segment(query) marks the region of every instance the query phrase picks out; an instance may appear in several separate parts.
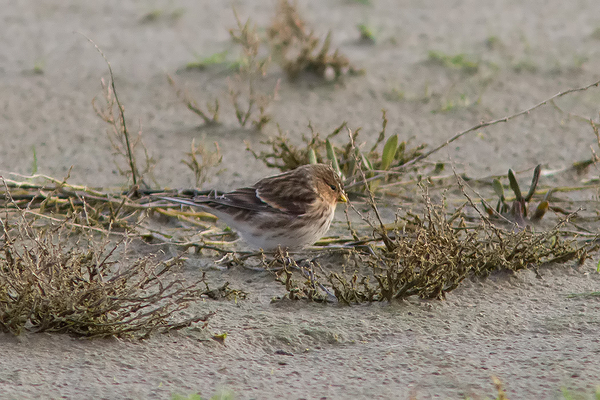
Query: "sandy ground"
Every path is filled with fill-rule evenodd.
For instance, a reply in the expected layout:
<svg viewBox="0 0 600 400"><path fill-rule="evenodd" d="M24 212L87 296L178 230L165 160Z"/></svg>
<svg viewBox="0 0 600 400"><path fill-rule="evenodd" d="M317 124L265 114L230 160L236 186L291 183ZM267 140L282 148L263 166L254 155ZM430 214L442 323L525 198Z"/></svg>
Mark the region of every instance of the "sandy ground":
<svg viewBox="0 0 600 400"><path fill-rule="evenodd" d="M311 399L482 398L495 396L490 376L502 378L510 399L561 399L561 387L591 396L600 381L600 299L567 295L600 290L600 275L595 271L596 259L577 269L565 265L512 274L494 274L489 280L467 282L442 301L411 300L400 304L377 304L348 307L288 302L272 304L270 298L284 292L267 274L235 270L211 274L251 293L246 301L198 303L190 312L219 311L209 324L212 332L228 332L226 346L199 340L191 330L136 343L111 340L81 340L62 335L0 335L0 398L23 399L35 398L164 399L175 393L209 396L222 387L233 391L239 399ZM275 13L273 1L109 1L21 0L1 5L0 23L0 173L31 173L34 146L39 172L61 178L73 166L70 183L118 187L124 183L116 169L104 125L94 114L90 100L100 93L100 78L108 76L105 62L80 32L90 37L104 50L114 69L119 92L133 131L142 127L145 143L157 163L154 174L158 186L191 187L194 182L191 172L180 162L192 141L220 141L226 170L208 184L223 189L251 183L271 172L245 151L244 139L259 150L261 140L274 131L273 124L262 134L240 129L224 95L228 75L216 67L202 72L177 72L197 54L205 57L232 47L227 30L235 25L231 9L265 27ZM305 134L309 119L318 131L329 132L344 120L370 137L378 133L382 108L388 109L389 131L417 143L436 144L480 121L502 117L529 107L561 91L600 80L600 40L592 35L600 26L600 2L591 0L530 2L457 0L449 1L371 1L371 6L348 0L298 1L299 9L318 34L333 30L333 43L367 74L328 86L305 80L292 84L273 66L263 85L270 88L282 77L279 100L270 107L275 120L286 131ZM470 176L485 176L542 165L551 170L590 157L590 146L597 149L596 139L587 125L548 106L520 119L479 131L436 154L432 159L451 160ZM178 101L166 78L167 72L200 101L222 96L221 128L207 128ZM426 61L431 50L450 55L465 53L480 61L480 71L474 77ZM599 116L600 90L594 89L557 101L563 110L590 118ZM360 44L356 24L372 25L378 37L375 45ZM191 277L210 267L210 261L191 257L184 272ZM154 22L142 22L143 16L157 9L164 13ZM279 349L294 355L277 355Z"/></svg>

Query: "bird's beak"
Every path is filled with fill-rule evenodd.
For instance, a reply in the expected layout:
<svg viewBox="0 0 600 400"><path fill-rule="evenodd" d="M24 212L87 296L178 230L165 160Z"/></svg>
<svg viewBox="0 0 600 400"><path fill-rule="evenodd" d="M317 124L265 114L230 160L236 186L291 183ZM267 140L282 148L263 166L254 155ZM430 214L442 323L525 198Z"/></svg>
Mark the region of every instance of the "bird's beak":
<svg viewBox="0 0 600 400"><path fill-rule="evenodd" d="M348 202L348 199L345 193L342 191L339 196L337 200L339 202L345 203Z"/></svg>

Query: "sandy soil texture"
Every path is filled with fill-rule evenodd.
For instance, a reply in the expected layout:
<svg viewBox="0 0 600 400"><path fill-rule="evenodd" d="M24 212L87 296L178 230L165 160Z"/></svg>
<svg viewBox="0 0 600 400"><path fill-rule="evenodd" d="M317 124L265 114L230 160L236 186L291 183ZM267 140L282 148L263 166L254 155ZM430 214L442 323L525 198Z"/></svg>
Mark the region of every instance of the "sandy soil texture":
<svg viewBox="0 0 600 400"><path fill-rule="evenodd" d="M431 399L481 399L495 396L491 375L504 381L509 399L562 399L561 388L591 397L600 383L600 298L568 296L600 290L600 275L596 271L597 257L579 268L563 265L513 274L493 274L489 279L466 282L443 301L411 300L403 303L344 306L269 301L285 290L267 274L241 270L214 271L209 260L190 257L182 273L192 277L207 269L212 277L248 291L248 300L198 303L189 312L218 311L210 323L211 332L228 332L225 347L187 331L139 342L78 339L63 335L29 334L18 337L0 334L0 398L167 399L174 393L201 393L206 399L222 387L233 391L239 399ZM220 143L225 170L205 185L226 189L248 184L273 172L252 157L243 141L260 150L260 141L277 131L273 123L262 134L240 129L226 96L228 73L217 67L201 71L182 70L197 55L204 57L232 48L228 30L234 26L233 5L242 19L249 17L259 26L267 26L275 11L275 1L213 1L173 0L132 1L25 0L5 2L0 10L0 175L31 173L35 147L38 172L60 178L73 166L70 183L119 188L124 180L117 172L103 122L95 114L90 101L100 93L100 78L108 76L105 62L81 33L96 41L110 60L132 132L142 128L146 147L157 163L153 173L158 187L192 187L194 176L181 161L192 140ZM323 85L308 78L292 84L275 65L261 84L270 89L281 78L278 100L271 105L271 114L284 131L307 133L308 121L320 132L329 132L346 120L352 128L362 127L365 137L378 135L382 109L387 109L389 132L433 146L482 120L501 118L532 106L562 90L584 86L600 79L600 1L557 1L391 0L298 1L299 10L321 37L331 30L334 44L366 75L346 78L340 83ZM477 178L541 165L556 170L590 157L590 147L598 151L596 138L589 126L565 112L598 119L600 90L595 88L559 99L556 103L565 113L549 105L524 117L475 132L432 156L432 160L453 161L459 170ZM201 103L222 95L221 126L208 128L177 99L165 76L169 73ZM467 54L480 64L474 75L432 62L431 51L446 55ZM372 26L377 39L373 46L360 42L357 24ZM143 17L156 10L156 18L150 21Z"/></svg>

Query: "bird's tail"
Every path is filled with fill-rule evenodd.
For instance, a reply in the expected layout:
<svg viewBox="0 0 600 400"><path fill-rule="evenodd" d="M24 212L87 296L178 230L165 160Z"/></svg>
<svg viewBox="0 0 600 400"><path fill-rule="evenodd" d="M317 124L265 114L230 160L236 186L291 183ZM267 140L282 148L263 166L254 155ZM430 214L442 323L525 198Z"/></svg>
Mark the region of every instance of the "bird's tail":
<svg viewBox="0 0 600 400"><path fill-rule="evenodd" d="M203 202L201 198L190 199L174 197L167 197L159 196L161 197L156 197L159 199L172 202L190 206L194 206L196 207L200 206Z"/></svg>

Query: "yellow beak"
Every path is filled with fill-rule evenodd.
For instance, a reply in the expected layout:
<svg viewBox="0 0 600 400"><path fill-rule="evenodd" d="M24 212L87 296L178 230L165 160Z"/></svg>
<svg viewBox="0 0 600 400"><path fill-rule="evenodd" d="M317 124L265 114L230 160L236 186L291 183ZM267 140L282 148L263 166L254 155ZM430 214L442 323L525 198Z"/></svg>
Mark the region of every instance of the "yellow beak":
<svg viewBox="0 0 600 400"><path fill-rule="evenodd" d="M345 193L342 191L339 196L337 200L339 202L345 203L349 200L348 199Z"/></svg>

